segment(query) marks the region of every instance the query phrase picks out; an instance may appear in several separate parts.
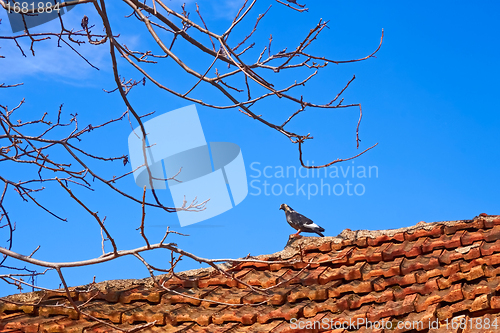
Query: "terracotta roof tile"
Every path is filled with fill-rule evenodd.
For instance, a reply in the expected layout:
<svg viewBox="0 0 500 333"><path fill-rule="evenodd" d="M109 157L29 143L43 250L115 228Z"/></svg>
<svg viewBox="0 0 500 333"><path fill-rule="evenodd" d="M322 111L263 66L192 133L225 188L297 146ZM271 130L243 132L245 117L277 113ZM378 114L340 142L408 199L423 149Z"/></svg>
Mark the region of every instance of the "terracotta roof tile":
<svg viewBox="0 0 500 333"><path fill-rule="evenodd" d="M226 322L239 322L245 325L250 325L254 324L257 320L257 316L256 307L248 305L238 307L228 307L213 316L213 320L214 324L222 324Z"/></svg>
<svg viewBox="0 0 500 333"><path fill-rule="evenodd" d="M120 303L130 303L134 301L148 301L154 303L159 303L162 295L167 292L164 289L156 287L148 288L144 286L137 286L139 287L132 288L124 292L120 293L119 300Z"/></svg>
<svg viewBox="0 0 500 333"><path fill-rule="evenodd" d="M288 285L290 286L285 286L280 288L276 288L271 294L269 297L265 297L270 300L268 302L272 305L283 305L287 301L288 295L299 287L298 285Z"/></svg>
<svg viewBox="0 0 500 333"><path fill-rule="evenodd" d="M282 270L273 272L269 271L260 271L253 269L239 279L246 283L253 286L258 286L263 288L267 288L278 284L280 278L286 271Z"/></svg>
<svg viewBox="0 0 500 333"><path fill-rule="evenodd" d="M52 322L58 319L65 318L61 316L56 318L45 318L37 316L33 317L28 315L18 315L14 314L8 315L2 318L0 322L0 329L4 330L21 330L27 332L38 332L39 327L41 322L42 323Z"/></svg>
<svg viewBox="0 0 500 333"><path fill-rule="evenodd" d="M372 278L371 282L373 286L373 290L378 291L384 290L388 287L394 286L398 287L410 285L416 283L415 273L410 273L405 275L399 275L388 278L379 277L377 278Z"/></svg>
<svg viewBox="0 0 500 333"><path fill-rule="evenodd" d="M183 330L176 331L176 332L181 333L223 333L236 332L240 330L235 330L240 326L236 323L226 323L228 324L223 324L219 325L213 324L206 326L200 326L196 324L193 325L187 324L184 325L190 325L189 327Z"/></svg>
<svg viewBox="0 0 500 333"><path fill-rule="evenodd" d="M393 243L399 243L404 242L405 238L405 234L403 232L399 232L392 236L390 236L386 234L382 234L375 237L368 237L367 240L367 244L370 246L378 246L384 243L392 242Z"/></svg>
<svg viewBox="0 0 500 333"><path fill-rule="evenodd" d="M491 228L496 225L500 225L500 218L495 218L497 219L490 219L484 220L484 229Z"/></svg>
<svg viewBox="0 0 500 333"><path fill-rule="evenodd" d="M156 321L157 325L163 325L167 322L166 313L174 309L180 308L182 306L161 305L159 306L155 305L151 305L148 303L138 303L136 307L129 310L123 312L121 318L121 322L130 324L152 322Z"/></svg>
<svg viewBox="0 0 500 333"><path fill-rule="evenodd" d="M286 303L279 307L262 307L262 309L257 312L257 320L261 323L265 323L275 319L283 319L289 322L293 318L299 318L303 316L303 311L304 307L309 303L305 301L300 303L294 304Z"/></svg>
<svg viewBox="0 0 500 333"><path fill-rule="evenodd" d="M394 291L390 289L388 289L380 292L371 292L368 294L362 296L354 294L348 296L348 304L350 309L355 309L359 308L365 304L384 303L395 300Z"/></svg>
<svg viewBox="0 0 500 333"><path fill-rule="evenodd" d="M334 298L330 298L323 302L311 302L306 305L303 309L303 313L305 318L309 318L315 316L319 313L325 312L326 311L334 313L339 313L349 308L349 305L347 301L347 297L344 297L340 299Z"/></svg>
<svg viewBox="0 0 500 333"><path fill-rule="evenodd" d="M200 305L203 298L212 291L218 287L216 286L213 286L205 288L186 288L180 287L171 289L171 292L168 292L162 295L161 302L163 304L169 304L188 303L192 305L196 306Z"/></svg>
<svg viewBox="0 0 500 333"><path fill-rule="evenodd" d="M38 308L38 314L43 317L50 317L56 315L63 315L67 316L72 319L76 319L80 318L78 313L75 309L71 307L70 303L66 301L67 302L61 302L61 304L55 305L43 305ZM79 304L77 303L77 305L81 305Z"/></svg>
<svg viewBox="0 0 500 333"><path fill-rule="evenodd" d="M397 301L390 301L384 304L380 305L376 305L372 306L367 314L367 319L372 322L376 322L385 317L396 317L411 313L415 311L415 301L417 297L417 294L412 294L406 296L403 300Z"/></svg>
<svg viewBox="0 0 500 333"><path fill-rule="evenodd" d="M427 238L425 242L422 245L422 252L425 253L431 252L436 249L444 249L442 248L451 249L456 248L461 246L461 237L465 232L464 230L460 230L453 234L442 234L439 238L435 239L431 238Z"/></svg>
<svg viewBox="0 0 500 333"><path fill-rule="evenodd" d="M251 332L392 332L455 332L459 333L480 332L498 332L496 328L476 328L475 323L495 322L500 326L500 217L482 215L472 220L430 223L422 222L412 227L386 231L345 230L337 237L317 237L291 238L284 251L270 255L256 257L260 262L247 262L225 267L227 275L208 269L162 276L156 286L151 279L110 281L70 289L72 296L84 313L103 321L99 322L73 309L61 291L41 292L15 295L0 299L0 332L118 332L122 329L143 329L139 332L195 333L202 332L238 333ZM387 325L391 327L342 327L358 320ZM308 328L294 329L291 325L293 321L302 325L313 325ZM452 327L452 321L468 324L462 328ZM410 323L421 323L418 328L409 328Z"/></svg>
<svg viewBox="0 0 500 333"><path fill-rule="evenodd" d="M243 304L243 298L251 292L249 290L236 288L228 288L221 286L219 286L204 296L203 300L200 304L204 307L209 307L213 305L218 303L239 304Z"/></svg>
<svg viewBox="0 0 500 333"><path fill-rule="evenodd" d="M340 250L334 250L331 252L327 253L323 253L317 257L317 261L326 264L326 263L337 264L347 264L348 262L350 253L352 253L354 248L350 246L346 246L348 247L345 247Z"/></svg>
<svg viewBox="0 0 500 333"><path fill-rule="evenodd" d="M430 229L421 228L414 231L405 233L405 239L410 241L413 240L420 239L428 237L436 238L443 234L445 226L443 225L438 225Z"/></svg>
<svg viewBox="0 0 500 333"><path fill-rule="evenodd" d="M323 285L311 285L303 286L301 285L291 291L287 297L288 303L294 303L300 300L307 299L317 301L325 301L328 297L328 291L327 286Z"/></svg>
<svg viewBox="0 0 500 333"><path fill-rule="evenodd" d="M338 280L342 280L349 281L362 278L362 269L365 264L364 262L359 262L354 265L350 266L343 265L335 268L331 267L327 267L323 270L321 275L318 278L318 282L321 284L325 284L331 281Z"/></svg>
<svg viewBox="0 0 500 333"><path fill-rule="evenodd" d="M176 325L180 323L189 322L195 322L202 326L206 326L212 323L214 316L227 307L226 305L217 305L213 307L208 308L198 307L191 307L187 305L182 306L177 308L169 311L170 310L165 311L166 313L166 321L172 325Z"/></svg>
<svg viewBox="0 0 500 333"><path fill-rule="evenodd" d="M143 303L133 304L109 303L101 301L90 302L89 306L85 307L84 310L87 313L99 319L104 319L108 320L113 323L117 324L121 322L122 318L122 314L127 311L143 305Z"/></svg>
<svg viewBox="0 0 500 333"><path fill-rule="evenodd" d="M275 329L283 323L283 320L276 320L269 323L263 324L256 322L251 325L245 325L239 324L236 325L231 329L223 332L232 333L254 333L252 332L259 333L263 333L274 332L274 328ZM208 330L207 333L209 332L211 333L217 331L213 330L212 331ZM206 328L210 330L210 326ZM231 325L230 323L225 325Z"/></svg>
<svg viewBox="0 0 500 333"><path fill-rule="evenodd" d="M487 294L494 294L500 283L500 277L496 277L486 280L482 280L477 283L464 283L462 290L463 295L467 299L475 299L478 295Z"/></svg>
<svg viewBox="0 0 500 333"><path fill-rule="evenodd" d="M63 317L65 318L60 318L43 323L40 324L39 328L39 332L59 332L74 333L81 332L84 330L88 330L97 325L97 323L84 320L73 320L69 318Z"/></svg>

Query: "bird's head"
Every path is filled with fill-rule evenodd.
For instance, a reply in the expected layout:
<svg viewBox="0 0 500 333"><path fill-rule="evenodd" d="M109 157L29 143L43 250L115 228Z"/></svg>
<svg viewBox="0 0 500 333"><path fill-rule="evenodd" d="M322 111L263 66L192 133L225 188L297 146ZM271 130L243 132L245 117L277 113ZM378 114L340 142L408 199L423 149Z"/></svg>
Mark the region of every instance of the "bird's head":
<svg viewBox="0 0 500 333"><path fill-rule="evenodd" d="M279 209L282 210L287 211L289 210L289 206L285 204L281 204Z"/></svg>

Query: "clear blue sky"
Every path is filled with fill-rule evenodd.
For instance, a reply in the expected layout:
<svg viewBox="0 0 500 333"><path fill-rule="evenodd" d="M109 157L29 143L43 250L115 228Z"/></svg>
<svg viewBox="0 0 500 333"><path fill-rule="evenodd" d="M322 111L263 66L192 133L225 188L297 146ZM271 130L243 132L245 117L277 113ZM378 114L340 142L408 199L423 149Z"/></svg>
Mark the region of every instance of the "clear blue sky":
<svg viewBox="0 0 500 333"><path fill-rule="evenodd" d="M297 148L287 138L234 110L219 111L197 106L207 140L233 142L241 146L249 182L256 180L243 203L226 213L189 227L180 228L176 215L152 209L147 210L146 233L154 243L160 240L167 226L191 237L170 236L181 248L207 258L229 258L272 253L283 249L292 230L278 206L285 202L323 227L327 236L335 236L344 229L384 229L410 226L422 221L469 219L481 213L499 214L500 116L498 100L500 5L492 0L476 3L461 1L416 2L393 1L309 1L309 13L298 14L275 2L255 36L257 54L266 45L268 36L273 33L273 49L293 48L320 18L331 21L310 50L340 60L362 57L372 52L378 44L382 28L385 32L384 44L376 57L360 63L330 66L300 92L323 103L334 97L355 73L356 79L344 94L345 103L362 103L364 115L360 130L361 150L379 142L376 148L354 161L338 164L339 178L316 176L277 178L274 173L281 167L299 168ZM101 70L94 70L65 47L57 48L55 40L35 45L36 57L22 58L14 43L3 40L0 44L0 83L25 83L22 87L0 90L0 104L14 106L25 96L27 102L17 114L23 120L48 112L54 116L62 102L66 114L78 113L81 126L98 123L121 114L126 108L117 94L106 94L101 90L114 88L107 45L78 48ZM36 258L52 261L74 261L98 257L101 252L99 227L91 216L67 199L67 194L54 186L41 201L63 217L68 217L68 223L56 220L30 203L24 203L12 194L7 198L12 220L17 222L13 250L28 255L40 244ZM290 129L300 133L312 133L314 140L305 143L305 159L317 165L355 154L355 129L358 115L355 108L335 110L307 110L290 123ZM89 206L103 216L120 249L142 247L143 241L136 229L140 223L140 208L97 187L95 192L75 191L89 202ZM148 277L148 271L134 258L125 258L94 267L64 270L70 285L88 284L96 274L96 280ZM118 155L128 154L127 141L131 126L125 120L102 131L93 131L80 145L97 154ZM148 83L133 90L130 97L139 113L155 111L159 114L191 104L161 91ZM123 20L122 6L115 2L108 4L115 33L121 34L120 40L132 49L152 48L152 40L129 20ZM200 7L208 26L218 32L224 31L238 8L232 1L213 2L199 1ZM150 68L166 85L183 90L194 81L184 80L176 66L170 64ZM277 98L261 105L255 112L280 123L295 109ZM76 30L84 13L100 28L90 4L76 8L64 16L65 23ZM290 191L305 183L305 194L257 195L257 187L264 192L264 180L277 189L291 183ZM340 195L307 195L307 186L320 185L322 181L345 191ZM201 70L210 64L211 59L199 60L193 49L177 50L186 57L186 62ZM157 265L166 266L171 254L166 251L157 251L145 256ZM256 6L240 36L252 29L255 17L267 8L269 1ZM295 77L288 72L275 82L284 86L311 73L300 70ZM142 191L130 176L121 183L123 189L139 197ZM58 287L57 274L49 273L37 281L43 287ZM118 175L130 169L117 162L104 169L106 175ZM345 170L372 166L372 177L361 178ZM202 87L196 96L227 103L223 98ZM128 78L141 79L141 75L121 62L121 73ZM21 179L20 171L0 166L0 173ZM5 13L1 12L1 35L10 35ZM198 264L186 259L179 265L180 269L199 268ZM15 293L16 289L2 285L0 295ZM42 31L57 27L52 21L33 31ZM192 18L196 16L194 1L187 3ZM171 201L168 190L161 194L167 203ZM259 174L267 165L269 178ZM178 9L180 2L170 1L171 6ZM348 195L346 182L353 184ZM6 264L22 265L10 259Z"/></svg>

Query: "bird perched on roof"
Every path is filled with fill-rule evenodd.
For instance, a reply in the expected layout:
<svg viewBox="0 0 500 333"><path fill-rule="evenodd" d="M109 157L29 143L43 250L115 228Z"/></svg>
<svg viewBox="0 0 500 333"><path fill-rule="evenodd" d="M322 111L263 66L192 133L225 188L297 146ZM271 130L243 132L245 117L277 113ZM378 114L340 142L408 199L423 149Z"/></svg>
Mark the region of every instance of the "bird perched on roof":
<svg viewBox="0 0 500 333"><path fill-rule="evenodd" d="M313 221L292 209L291 207L285 204L281 204L280 209L285 211L286 219L290 226L297 230L296 237L301 232L306 232L315 233L323 237L325 236L321 233L326 230L313 222Z"/></svg>

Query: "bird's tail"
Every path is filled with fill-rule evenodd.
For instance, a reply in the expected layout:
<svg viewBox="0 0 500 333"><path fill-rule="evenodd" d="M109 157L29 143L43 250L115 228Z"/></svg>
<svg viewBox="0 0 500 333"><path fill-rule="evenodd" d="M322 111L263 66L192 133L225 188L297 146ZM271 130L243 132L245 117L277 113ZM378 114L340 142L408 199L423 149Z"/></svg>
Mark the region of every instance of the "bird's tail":
<svg viewBox="0 0 500 333"><path fill-rule="evenodd" d="M325 231L325 229L321 227L316 225L316 228L312 231L314 232L321 236L322 237L326 237L321 233Z"/></svg>

